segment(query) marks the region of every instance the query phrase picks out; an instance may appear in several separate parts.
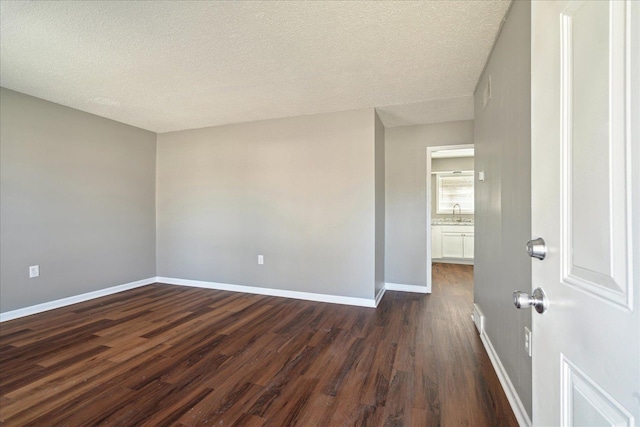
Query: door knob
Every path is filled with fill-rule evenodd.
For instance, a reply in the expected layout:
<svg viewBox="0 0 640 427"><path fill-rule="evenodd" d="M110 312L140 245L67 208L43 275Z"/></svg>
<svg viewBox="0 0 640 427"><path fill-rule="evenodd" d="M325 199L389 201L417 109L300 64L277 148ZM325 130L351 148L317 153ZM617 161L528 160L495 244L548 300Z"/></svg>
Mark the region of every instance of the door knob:
<svg viewBox="0 0 640 427"><path fill-rule="evenodd" d="M518 291L514 291L513 294L514 304L516 308L527 308L533 306L538 313L542 314L547 310L548 306L548 300L544 292L540 287L534 290L533 295L529 296L526 292Z"/></svg>
<svg viewBox="0 0 640 427"><path fill-rule="evenodd" d="M545 258L547 250L546 248L546 244L543 238L537 238L527 241L526 248L527 252L530 257L535 258L542 260Z"/></svg>

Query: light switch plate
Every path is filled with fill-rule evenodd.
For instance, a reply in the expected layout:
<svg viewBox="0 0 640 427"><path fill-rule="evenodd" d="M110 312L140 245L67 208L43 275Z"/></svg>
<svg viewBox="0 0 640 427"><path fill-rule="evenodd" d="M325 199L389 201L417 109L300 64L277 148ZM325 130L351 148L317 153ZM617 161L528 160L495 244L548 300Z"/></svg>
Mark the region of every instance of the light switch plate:
<svg viewBox="0 0 640 427"><path fill-rule="evenodd" d="M525 332L525 350L528 354L530 358L532 355L532 334L530 329L526 327L524 328Z"/></svg>
<svg viewBox="0 0 640 427"><path fill-rule="evenodd" d="M484 86L483 95L483 108L485 108L489 102L492 96L492 84L491 75L488 75L488 80L485 87Z"/></svg>

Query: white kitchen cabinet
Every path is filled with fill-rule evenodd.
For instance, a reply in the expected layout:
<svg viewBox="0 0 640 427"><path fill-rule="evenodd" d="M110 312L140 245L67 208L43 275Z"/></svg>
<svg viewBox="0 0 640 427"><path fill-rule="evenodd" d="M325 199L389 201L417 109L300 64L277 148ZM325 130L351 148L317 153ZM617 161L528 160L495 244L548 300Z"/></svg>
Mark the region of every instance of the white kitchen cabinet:
<svg viewBox="0 0 640 427"><path fill-rule="evenodd" d="M473 259L474 257L474 234L472 233L467 233L463 234L463 258L468 259Z"/></svg>
<svg viewBox="0 0 640 427"><path fill-rule="evenodd" d="M438 259L442 258L442 237L441 226L431 226L432 234L432 242L431 251L432 249L431 255L432 259Z"/></svg>
<svg viewBox="0 0 640 427"><path fill-rule="evenodd" d="M442 258L465 259L470 260L474 258L474 230L473 226L441 226L441 242Z"/></svg>
<svg viewBox="0 0 640 427"><path fill-rule="evenodd" d="M458 232L442 232L442 256L445 258L463 258L463 247L462 234Z"/></svg>

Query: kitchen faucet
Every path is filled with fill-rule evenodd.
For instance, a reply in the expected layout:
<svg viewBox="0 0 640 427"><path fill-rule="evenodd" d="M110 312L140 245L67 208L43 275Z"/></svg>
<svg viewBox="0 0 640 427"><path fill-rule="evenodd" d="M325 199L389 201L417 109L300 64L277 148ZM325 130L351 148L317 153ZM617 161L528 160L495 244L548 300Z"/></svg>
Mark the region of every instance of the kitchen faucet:
<svg viewBox="0 0 640 427"><path fill-rule="evenodd" d="M457 205L459 212L459 216L457 220L457 222L461 222L462 221L461 212L461 208L460 204L457 203L453 205L452 212L452 219L455 219L455 208Z"/></svg>

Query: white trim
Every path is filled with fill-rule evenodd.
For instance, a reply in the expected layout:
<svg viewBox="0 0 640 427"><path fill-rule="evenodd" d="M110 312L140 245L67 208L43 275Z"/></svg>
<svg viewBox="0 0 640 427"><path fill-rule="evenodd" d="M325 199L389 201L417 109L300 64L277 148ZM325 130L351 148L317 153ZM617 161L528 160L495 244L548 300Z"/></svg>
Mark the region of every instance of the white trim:
<svg viewBox="0 0 640 427"><path fill-rule="evenodd" d="M385 286L380 289L377 294L375 300L375 306L377 307L379 304L386 291L386 283Z"/></svg>
<svg viewBox="0 0 640 427"><path fill-rule="evenodd" d="M449 174L453 174L457 172L460 172L464 174L468 173L469 174L473 174L476 172L473 170L460 170L456 171L452 170L444 170L440 171L431 171L431 175ZM432 159L434 158L432 152Z"/></svg>
<svg viewBox="0 0 640 427"><path fill-rule="evenodd" d="M156 282L156 277L153 277L137 281L111 287L95 291L73 296L31 306L2 313L0 313L0 323L11 320L39 313L86 301L105 296L124 291L148 285Z"/></svg>
<svg viewBox="0 0 640 427"><path fill-rule="evenodd" d="M425 294L429 293L426 286L411 285L405 284L389 283L385 283L385 290L406 292L421 293Z"/></svg>
<svg viewBox="0 0 640 427"><path fill-rule="evenodd" d="M512 383L491 342L484 329L480 335L480 336L491 362L516 418L520 426L532 427L532 423L530 418L525 409L523 404L518 395Z"/></svg>
<svg viewBox="0 0 640 427"><path fill-rule="evenodd" d="M211 289L245 293L289 298L321 302L335 303L339 304L369 307L376 308L376 303L375 299L371 299L333 295L277 289L212 282L164 277L156 277L156 282L161 283Z"/></svg>
<svg viewBox="0 0 640 427"><path fill-rule="evenodd" d="M374 299L359 298L333 295L275 289L228 284L172 278L162 277L153 277L99 290L31 306L11 311L0 313L0 323L11 320L51 310L136 288L159 282L168 284L247 293L314 301L376 308L385 293L385 288L381 289Z"/></svg>
<svg viewBox="0 0 640 427"><path fill-rule="evenodd" d="M581 394L583 399L587 400L592 407L600 416L606 420L607 425L618 426L632 426L636 425L632 414L621 404L588 375L577 366L564 354L560 352L561 358L561 410L560 410L562 425L571 426L576 425L574 417L576 413L574 402L574 395Z"/></svg>
<svg viewBox="0 0 640 427"><path fill-rule="evenodd" d="M431 241L432 237L431 228L431 198L431 190L432 170L431 165L433 152L445 150L450 150L474 148L475 147L474 143L469 144L452 145L438 146L432 146L426 147L426 244L426 293L432 293L432 254Z"/></svg>
<svg viewBox="0 0 640 427"><path fill-rule="evenodd" d="M434 258L433 260L432 258L432 263L456 264L467 265L474 265L474 259L468 258L470 259L456 258Z"/></svg>
<svg viewBox="0 0 640 427"><path fill-rule="evenodd" d="M472 318L475 325L480 335L484 332L484 324L485 318L481 311L479 305L474 303L473 308L473 313Z"/></svg>

